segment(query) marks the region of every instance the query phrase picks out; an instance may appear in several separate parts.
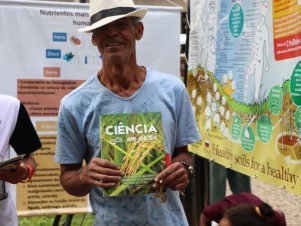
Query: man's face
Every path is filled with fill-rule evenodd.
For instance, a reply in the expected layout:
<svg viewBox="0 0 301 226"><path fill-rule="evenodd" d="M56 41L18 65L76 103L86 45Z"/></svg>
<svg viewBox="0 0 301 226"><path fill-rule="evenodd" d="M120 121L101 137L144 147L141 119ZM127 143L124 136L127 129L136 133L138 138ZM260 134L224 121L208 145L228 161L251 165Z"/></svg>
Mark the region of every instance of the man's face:
<svg viewBox="0 0 301 226"><path fill-rule="evenodd" d="M143 27L142 23L138 22L134 22L133 18L127 17L129 18L123 18L115 21L97 29L93 33L92 40L93 44L97 46L100 53L102 57L103 62L118 63L126 62L134 58L135 60L135 42L141 38L143 33Z"/></svg>

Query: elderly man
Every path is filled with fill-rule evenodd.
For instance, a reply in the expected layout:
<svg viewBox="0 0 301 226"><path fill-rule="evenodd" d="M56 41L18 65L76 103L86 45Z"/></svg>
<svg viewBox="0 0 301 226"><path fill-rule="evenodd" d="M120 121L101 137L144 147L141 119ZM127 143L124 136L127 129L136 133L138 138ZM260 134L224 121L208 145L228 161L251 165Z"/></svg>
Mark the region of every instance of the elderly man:
<svg viewBox="0 0 301 226"><path fill-rule="evenodd" d="M144 66L137 65L136 56L136 42L142 38L144 29L141 20L146 13L146 9L137 9L131 0L90 0L90 26L79 30L85 32L92 32L92 43L97 47L102 59L102 68L82 85L62 99L59 112L57 150L54 159L61 164L61 184L68 193L77 196L86 196L89 192L92 209L95 215L95 225L145 225L184 226L188 224L179 196L179 190L185 189L189 183L193 172L192 158L188 151L187 145L198 141L200 138L188 94L182 81L175 76L159 72ZM100 143L100 126L99 117L108 114L140 113L161 112L164 135L164 149L171 157L171 164L159 173L153 182L153 187L158 189L162 185L167 187L166 195L166 202L158 202L153 194L130 196L103 197L103 189L110 188L120 182L125 173L111 161L100 158L102 150ZM87 165L82 165L84 159Z"/></svg>

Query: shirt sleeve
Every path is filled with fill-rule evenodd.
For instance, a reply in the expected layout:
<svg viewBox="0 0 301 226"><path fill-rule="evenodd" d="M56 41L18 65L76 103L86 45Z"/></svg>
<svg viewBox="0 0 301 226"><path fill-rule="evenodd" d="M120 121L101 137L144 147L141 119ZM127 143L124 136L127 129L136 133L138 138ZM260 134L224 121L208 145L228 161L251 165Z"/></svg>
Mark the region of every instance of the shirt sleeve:
<svg viewBox="0 0 301 226"><path fill-rule="evenodd" d="M28 154L33 152L41 148L41 143L36 131L33 125L26 109L22 103L20 103L20 106L17 119L16 125L10 139L10 144L18 154Z"/></svg>
<svg viewBox="0 0 301 226"><path fill-rule="evenodd" d="M69 105L62 102L60 106L58 117L58 132L57 139L55 156L54 160L61 164L74 164L81 163L85 157L85 153L87 149L86 141L78 126L79 122L76 119L75 112L76 110Z"/></svg>

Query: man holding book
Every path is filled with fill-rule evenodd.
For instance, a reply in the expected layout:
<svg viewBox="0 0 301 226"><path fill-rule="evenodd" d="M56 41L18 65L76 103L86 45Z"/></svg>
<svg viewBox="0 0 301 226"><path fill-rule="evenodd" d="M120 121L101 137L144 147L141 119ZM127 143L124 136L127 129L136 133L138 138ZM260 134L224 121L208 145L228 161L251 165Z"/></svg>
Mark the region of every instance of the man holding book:
<svg viewBox="0 0 301 226"><path fill-rule="evenodd" d="M141 21L147 10L136 8L132 0L90 0L90 26L79 30L83 32L92 32L92 42L99 50L102 61L102 67L99 72L94 75L79 87L63 98L60 107L58 121L58 135L55 159L61 166L60 182L67 192L75 196L84 196L89 194L91 204L95 217L95 225L145 225L184 226L188 224L179 196L180 191L188 186L193 172L192 157L188 151L187 145L199 141L200 137L187 91L181 80L175 76L156 71L150 68L138 65L136 59L136 44L143 36L144 27ZM167 157L166 166L157 175L152 167L156 160L162 159L160 154L154 159L155 153L148 147L158 140L158 150L161 145L160 136L162 131L163 147ZM144 194L121 193L121 190L138 180L151 182L153 190L145 190ZM113 188L113 192L107 197L104 192ZM147 140L151 140L150 145L144 145ZM151 175L155 175L152 180L148 181ZM131 176L135 176L136 180L131 180ZM144 132L144 137L137 137ZM137 155L143 156L138 161ZM123 182L129 183L118 187ZM104 152L110 153L106 158ZM128 162L127 167L122 166Z"/></svg>
<svg viewBox="0 0 301 226"><path fill-rule="evenodd" d="M23 157L19 160L9 161L5 164L1 164L0 171L0 226L18 226L18 220L15 207L13 201L9 188L10 183L16 184L20 182L23 183L29 181L33 175L36 168L36 163L31 153L41 148L41 143L28 114L25 108L21 102L15 98L5 95L0 95L0 157L1 163L9 158L9 154L10 146L14 148L15 152Z"/></svg>

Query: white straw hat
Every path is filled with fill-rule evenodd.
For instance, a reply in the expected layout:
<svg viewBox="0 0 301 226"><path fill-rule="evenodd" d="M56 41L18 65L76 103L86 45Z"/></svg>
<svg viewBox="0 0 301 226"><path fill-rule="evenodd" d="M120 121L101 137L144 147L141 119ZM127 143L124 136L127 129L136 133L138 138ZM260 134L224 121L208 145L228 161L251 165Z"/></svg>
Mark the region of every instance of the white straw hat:
<svg viewBox="0 0 301 226"><path fill-rule="evenodd" d="M83 32L90 32L95 29L105 25L119 19L127 17L137 17L141 19L143 18L147 11L146 9L137 9L134 4L135 3L131 0L90 0L89 12L90 18L90 26L79 29L78 31Z"/></svg>

